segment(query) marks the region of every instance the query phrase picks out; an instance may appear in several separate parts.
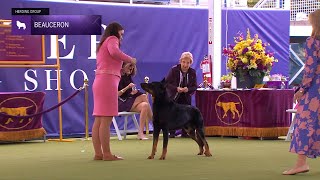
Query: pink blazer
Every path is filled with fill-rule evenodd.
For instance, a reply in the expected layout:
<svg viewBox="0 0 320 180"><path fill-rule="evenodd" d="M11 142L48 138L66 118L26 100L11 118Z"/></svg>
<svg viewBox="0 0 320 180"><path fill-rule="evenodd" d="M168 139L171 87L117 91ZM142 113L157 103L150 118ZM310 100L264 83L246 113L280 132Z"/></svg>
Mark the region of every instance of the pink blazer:
<svg viewBox="0 0 320 180"><path fill-rule="evenodd" d="M97 68L96 72L98 75L100 71L101 74L110 74L115 75L121 77L120 72L122 65L123 61L126 62L132 62L132 57L129 56L122 52L119 48L119 39L115 36L109 36L104 42L100 48L97 55Z"/></svg>

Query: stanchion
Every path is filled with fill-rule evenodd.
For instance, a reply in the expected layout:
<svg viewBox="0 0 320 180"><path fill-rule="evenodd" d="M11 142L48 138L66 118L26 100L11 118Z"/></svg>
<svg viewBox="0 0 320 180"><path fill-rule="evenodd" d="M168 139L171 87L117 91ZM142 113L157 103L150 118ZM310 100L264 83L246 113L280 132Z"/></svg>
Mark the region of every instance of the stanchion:
<svg viewBox="0 0 320 180"><path fill-rule="evenodd" d="M149 120L147 120L146 123L146 135L149 135ZM148 83L149 81L149 77L146 76L144 79L145 83ZM148 93L146 93L146 94L148 98Z"/></svg>
<svg viewBox="0 0 320 180"><path fill-rule="evenodd" d="M89 117L88 113L89 115L88 110L88 79L84 79L84 83L85 97L85 108L84 106L85 110L85 140L89 140Z"/></svg>
<svg viewBox="0 0 320 180"><path fill-rule="evenodd" d="M58 103L62 102L61 101L61 78L60 65L60 61L59 48L58 35L56 35L56 45L57 63L58 67L57 68L57 74L58 88ZM67 142L72 142L75 140L69 139L63 139L63 131L62 114L62 106L60 106L58 107L59 113L59 129L60 127L59 139L48 139L48 141L52 141Z"/></svg>

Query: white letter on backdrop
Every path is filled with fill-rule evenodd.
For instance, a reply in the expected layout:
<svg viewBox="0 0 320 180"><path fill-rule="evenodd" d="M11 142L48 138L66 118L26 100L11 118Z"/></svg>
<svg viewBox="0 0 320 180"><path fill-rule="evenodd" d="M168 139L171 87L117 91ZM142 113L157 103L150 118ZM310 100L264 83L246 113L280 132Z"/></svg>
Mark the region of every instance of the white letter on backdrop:
<svg viewBox="0 0 320 180"><path fill-rule="evenodd" d="M78 69L74 71L73 71L70 76L70 84L75 90L81 87L82 87L83 84L82 83L80 87L75 87L74 80L75 73L80 71L81 72L82 72L83 77L83 81L84 79L88 79L87 75L83 70L79 69Z"/></svg>
<svg viewBox="0 0 320 180"><path fill-rule="evenodd" d="M25 79L34 85L34 88L33 89L29 89L27 85L27 82L24 82L24 85L25 91L33 91L38 87L38 83L36 79L33 78L28 75L29 72L33 72L34 76L37 77L37 73L36 70L28 69L24 74Z"/></svg>
<svg viewBox="0 0 320 180"><path fill-rule="evenodd" d="M91 46L90 57L87 59L96 59L96 51L97 45L100 41L95 40L97 39L97 36L95 35L91 35L90 42Z"/></svg>
<svg viewBox="0 0 320 180"><path fill-rule="evenodd" d="M56 35L51 35L50 38L50 44L51 48L50 53L51 55L48 57L46 58L51 59L57 59L57 55L56 52L57 48L56 39ZM71 52L66 56L62 57L61 56L60 54L60 59L73 59L74 55L75 44L74 46L73 44ZM66 36L64 35L63 34L62 38L58 39L59 46L60 45L59 41L60 42L63 44L63 49L66 49Z"/></svg>
<svg viewBox="0 0 320 180"><path fill-rule="evenodd" d="M56 81L56 89L54 90L58 90L58 80L57 78L55 79L51 78L51 74L49 73L53 70L45 70L46 72L46 76L47 88L44 90L52 90L51 87L51 81L54 81L52 80ZM56 77L58 76L57 73L59 71L55 70L56 74ZM62 70L60 70L60 77L62 73L61 74ZM61 90L62 90L61 86L60 89ZM61 82L60 86L61 84L62 84Z"/></svg>

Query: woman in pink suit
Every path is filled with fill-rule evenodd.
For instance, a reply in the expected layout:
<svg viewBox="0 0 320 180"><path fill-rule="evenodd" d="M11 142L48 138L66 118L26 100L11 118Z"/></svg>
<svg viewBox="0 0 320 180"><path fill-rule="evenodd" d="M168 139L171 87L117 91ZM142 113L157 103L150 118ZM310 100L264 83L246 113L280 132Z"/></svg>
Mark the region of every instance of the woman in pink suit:
<svg viewBox="0 0 320 180"><path fill-rule="evenodd" d="M110 125L111 125L113 116L118 116L118 85L121 77L120 72L123 62L133 63L134 64L136 63L136 59L129 56L124 53L119 49L124 31L121 25L115 22L109 24L106 28L102 36L99 44L97 48L97 66L95 78L92 89L93 93L94 102L93 115L95 118L94 123L92 129L92 140L95 153L94 160L103 160L110 161L117 160L121 160L124 158L111 154L110 143Z"/></svg>
<svg viewBox="0 0 320 180"><path fill-rule="evenodd" d="M293 136L290 147L290 152L297 154L297 158L296 163L294 167L288 170L283 172L283 175L292 175L300 173L305 173L309 171L309 167L307 163L307 158L315 158L320 156L320 98L319 94L320 90L320 8L310 14L309 17L310 24L312 25L312 32L311 36L306 40L305 55L306 58L304 70L304 74L300 88L294 95L294 99L298 101L298 106L296 115L295 120Z"/></svg>

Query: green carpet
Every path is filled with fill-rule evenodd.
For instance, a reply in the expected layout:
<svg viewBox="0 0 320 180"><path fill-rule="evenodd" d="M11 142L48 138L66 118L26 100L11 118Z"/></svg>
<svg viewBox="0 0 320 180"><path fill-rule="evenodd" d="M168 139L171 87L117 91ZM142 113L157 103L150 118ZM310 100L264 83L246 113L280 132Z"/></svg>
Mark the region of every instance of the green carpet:
<svg viewBox="0 0 320 180"><path fill-rule="evenodd" d="M112 137L111 145L113 153L120 155L126 160L109 162L105 161L93 161L93 149L91 141L78 139L73 142L62 142L48 141L44 143L40 141L31 141L20 143L4 143L0 144L0 155L1 159L0 168L0 179L6 180L17 179L29 180L64 179L70 180L77 179L90 180L102 179L125 180L142 180L146 179L151 180L209 180L211 179L222 180L226 179L231 180L262 180L260 179L273 180L316 179L320 179L320 165L319 160L309 159L311 172L292 176L285 176L281 175L282 171L293 165L296 159L296 155L288 152L289 143L282 140L247 140L235 138L231 138L211 137L207 138L213 157L197 156L198 148L196 144L190 139L186 138L177 138L169 140L167 159L163 161L158 159L161 153L162 141L158 146L158 153L155 160L148 160L147 158L151 150L152 140L141 141L134 138L137 136L129 136L129 139L120 141Z"/></svg>

